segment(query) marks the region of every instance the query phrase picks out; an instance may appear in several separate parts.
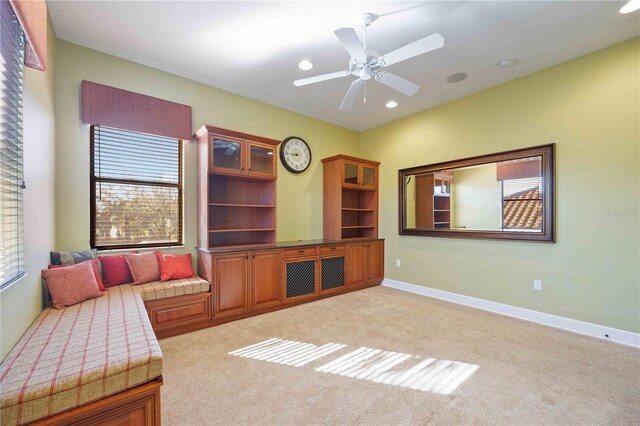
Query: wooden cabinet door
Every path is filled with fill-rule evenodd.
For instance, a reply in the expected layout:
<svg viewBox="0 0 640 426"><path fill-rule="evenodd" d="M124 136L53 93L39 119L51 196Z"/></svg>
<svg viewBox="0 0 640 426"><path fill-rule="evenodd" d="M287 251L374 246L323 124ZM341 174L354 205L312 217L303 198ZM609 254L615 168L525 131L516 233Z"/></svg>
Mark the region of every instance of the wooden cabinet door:
<svg viewBox="0 0 640 426"><path fill-rule="evenodd" d="M361 187L368 189L375 190L377 187L378 178L377 177L377 167L371 165L365 164L359 164L359 183Z"/></svg>
<svg viewBox="0 0 640 426"><path fill-rule="evenodd" d="M276 178L277 172L277 160L276 149L273 145L262 144L257 142L247 141L246 145L247 175L252 176L266 178Z"/></svg>
<svg viewBox="0 0 640 426"><path fill-rule="evenodd" d="M366 259L365 280L367 284L379 284L383 277L383 246L382 242L371 242L366 244Z"/></svg>
<svg viewBox="0 0 640 426"><path fill-rule="evenodd" d="M214 256L214 285L215 289L214 298L214 317L217 317L236 314L247 310L248 294L247 295L248 283L247 277L248 273L248 254L245 253L230 255L218 255Z"/></svg>
<svg viewBox="0 0 640 426"><path fill-rule="evenodd" d="M251 255L251 308L262 308L277 305L282 303L282 287L280 277L280 251L260 251Z"/></svg>
<svg viewBox="0 0 640 426"><path fill-rule="evenodd" d="M360 181L360 168L358 163L347 161L342 161L342 185L356 188L359 187Z"/></svg>
<svg viewBox="0 0 640 426"><path fill-rule="evenodd" d="M365 273L366 261L366 243L353 243L347 245L347 285L348 287L364 285L366 281Z"/></svg>
<svg viewBox="0 0 640 426"><path fill-rule="evenodd" d="M297 259L288 259L283 262L284 284L285 301L296 299L301 299L313 297L318 293L319 269L317 256Z"/></svg>
<svg viewBox="0 0 640 426"><path fill-rule="evenodd" d="M246 141L238 138L229 137L222 135L210 134L209 149L210 156L209 163L209 169L218 173L237 175L242 175L246 174Z"/></svg>

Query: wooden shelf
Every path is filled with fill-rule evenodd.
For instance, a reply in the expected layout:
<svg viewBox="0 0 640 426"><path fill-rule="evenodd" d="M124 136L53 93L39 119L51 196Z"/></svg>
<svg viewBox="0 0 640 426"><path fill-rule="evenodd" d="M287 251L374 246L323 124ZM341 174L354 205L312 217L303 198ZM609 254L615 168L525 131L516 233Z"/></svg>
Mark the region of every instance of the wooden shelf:
<svg viewBox="0 0 640 426"><path fill-rule="evenodd" d="M275 231L275 228L229 228L227 229L209 229L210 234L211 233L216 233L237 232L266 232Z"/></svg>
<svg viewBox="0 0 640 426"><path fill-rule="evenodd" d="M342 229L362 229L371 228L375 228L375 226L365 226L360 225L356 226L342 226Z"/></svg>
<svg viewBox="0 0 640 426"><path fill-rule="evenodd" d="M276 208L277 146L279 141L205 125L196 132L198 151L198 246L213 248L233 248L274 245L276 241ZM226 151L220 146L233 143L239 151L233 158L222 154Z"/></svg>
<svg viewBox="0 0 640 426"><path fill-rule="evenodd" d="M375 212L375 209L356 208L344 208L343 206L342 210L344 211L348 211L365 212Z"/></svg>
<svg viewBox="0 0 640 426"><path fill-rule="evenodd" d="M357 187L349 185L342 185L342 189L346 191L363 192L369 192L373 191L373 192L377 191L377 188L365 187Z"/></svg>
<svg viewBox="0 0 640 426"><path fill-rule="evenodd" d="M241 248L264 247L270 247L274 245L274 243L252 243L250 244L221 244L209 247L210 250L218 250L231 249Z"/></svg>
<svg viewBox="0 0 640 426"><path fill-rule="evenodd" d="M246 208L274 208L275 206L276 205L271 205L249 204L245 204L225 203L209 203L209 205L215 207Z"/></svg>

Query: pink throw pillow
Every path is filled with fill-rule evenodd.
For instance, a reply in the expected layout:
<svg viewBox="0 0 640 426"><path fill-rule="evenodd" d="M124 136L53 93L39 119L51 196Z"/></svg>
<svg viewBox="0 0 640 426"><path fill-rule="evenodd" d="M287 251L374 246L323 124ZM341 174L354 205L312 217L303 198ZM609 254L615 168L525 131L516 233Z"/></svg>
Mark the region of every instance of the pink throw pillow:
<svg viewBox="0 0 640 426"><path fill-rule="evenodd" d="M150 253L134 254L128 254L124 255L132 276L134 285L146 283L160 280L160 270L157 258L155 252L148 252Z"/></svg>
<svg viewBox="0 0 640 426"><path fill-rule="evenodd" d="M123 255L115 255L111 256L100 256L98 257L102 266L102 278L104 286L107 288L119 285L133 282L133 279L126 261ZM137 253L137 251L133 251L132 253Z"/></svg>
<svg viewBox="0 0 640 426"><path fill-rule="evenodd" d="M84 262L82 263L61 268L42 270L42 275L49 290L52 300L53 307L59 309L79 303L86 300L102 296L103 292L99 289L91 262Z"/></svg>
<svg viewBox="0 0 640 426"><path fill-rule="evenodd" d="M106 291L106 290L102 281L99 270L99 261L96 257L96 259L85 261L88 262L92 262L92 265L94 273L98 286L101 291ZM64 268L73 265L50 265L49 264L48 269L53 269Z"/></svg>

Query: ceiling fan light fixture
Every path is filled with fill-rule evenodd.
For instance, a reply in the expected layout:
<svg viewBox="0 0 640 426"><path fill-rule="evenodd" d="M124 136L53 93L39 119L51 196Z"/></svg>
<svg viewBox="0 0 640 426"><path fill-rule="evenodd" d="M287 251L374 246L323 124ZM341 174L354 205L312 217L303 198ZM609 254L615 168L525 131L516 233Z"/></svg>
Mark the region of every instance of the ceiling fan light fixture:
<svg viewBox="0 0 640 426"><path fill-rule="evenodd" d="M302 60L298 65L298 67L302 70L307 71L312 69L313 68L313 64L308 60L304 59L306 60Z"/></svg>
<svg viewBox="0 0 640 426"><path fill-rule="evenodd" d="M398 104L397 103L396 101L391 100L387 102L385 106L387 107L385 108L391 109L396 108Z"/></svg>
<svg viewBox="0 0 640 426"><path fill-rule="evenodd" d="M630 13L636 11L640 9L640 0L630 0L620 9L620 13L625 14Z"/></svg>

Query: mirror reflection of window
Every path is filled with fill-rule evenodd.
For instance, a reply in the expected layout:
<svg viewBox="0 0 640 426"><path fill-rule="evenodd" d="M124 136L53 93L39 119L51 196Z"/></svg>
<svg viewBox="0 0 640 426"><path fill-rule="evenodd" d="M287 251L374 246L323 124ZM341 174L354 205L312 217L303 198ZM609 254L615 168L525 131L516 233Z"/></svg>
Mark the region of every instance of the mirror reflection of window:
<svg viewBox="0 0 640 426"><path fill-rule="evenodd" d="M498 163L497 176L501 184L502 194L502 230L537 231L542 231L542 188L541 157L530 158Z"/></svg>

